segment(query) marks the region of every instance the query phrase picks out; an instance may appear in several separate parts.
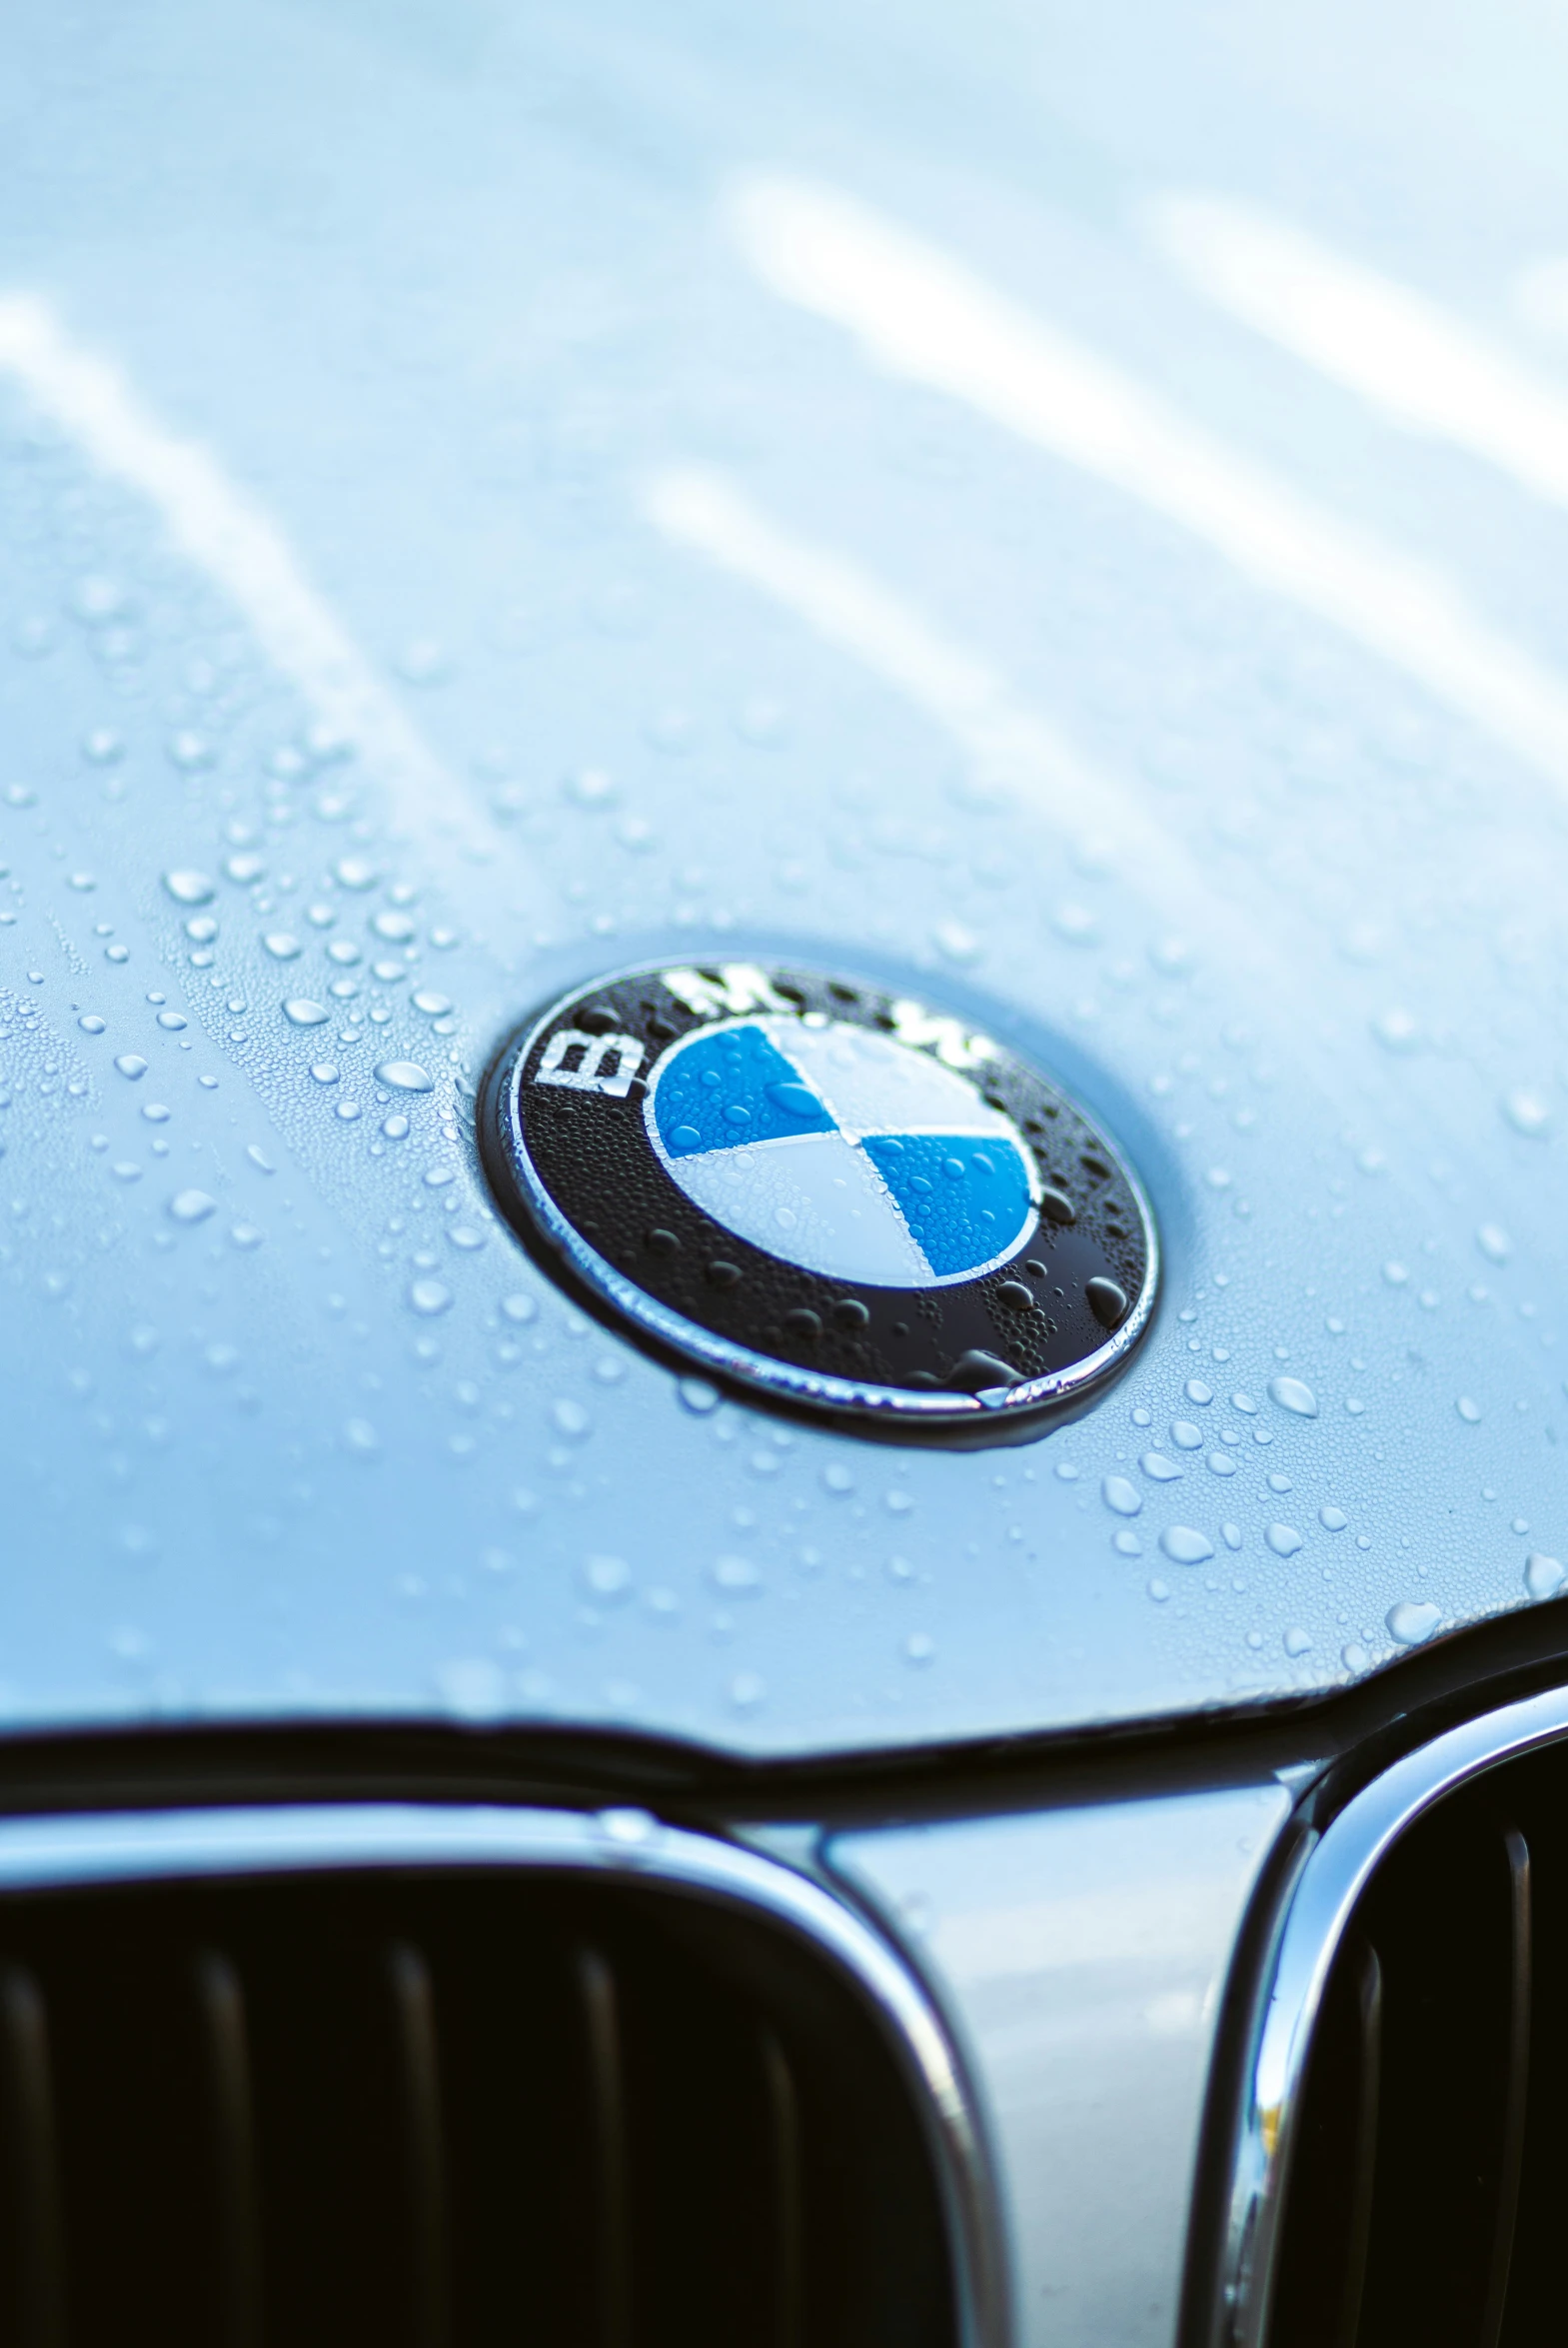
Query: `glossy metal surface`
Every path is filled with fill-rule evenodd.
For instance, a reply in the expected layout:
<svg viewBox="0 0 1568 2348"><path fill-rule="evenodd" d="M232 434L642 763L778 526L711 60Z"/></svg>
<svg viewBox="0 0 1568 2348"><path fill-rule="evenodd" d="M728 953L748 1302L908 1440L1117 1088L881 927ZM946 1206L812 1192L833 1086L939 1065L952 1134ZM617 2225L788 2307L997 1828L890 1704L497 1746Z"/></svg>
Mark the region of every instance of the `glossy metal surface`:
<svg viewBox="0 0 1568 2348"><path fill-rule="evenodd" d="M327 1715L612 1725L761 1756L874 1748L1124 1721L1333 1684L1550 1586L1527 1554L1568 1555L1561 908L1568 893L1568 666L1563 659L1568 40L1556 20L1466 0L1320 8L776 0L740 11L671 0L241 0L11 5L0 98L0 1325L5 1329L0 1725ZM530 1007L634 959L792 952L942 999L1064 1077L1145 1177L1165 1248L1165 1304L1125 1376L1078 1419L1005 1456L901 1450L714 1402L579 1313L494 1218L472 1151L473 1086Z"/></svg>
<svg viewBox="0 0 1568 2348"><path fill-rule="evenodd" d="M839 1836L829 1846L830 1863L878 1906L944 2000L966 2054L997 2152L1010 2243L1018 2348L1165 2348L1174 2339L1196 2153L1216 2009L1252 1885L1290 1809L1287 1795L1273 1785L993 1820Z"/></svg>
<svg viewBox="0 0 1568 2348"><path fill-rule="evenodd" d="M1307 1853L1287 1892L1271 1964L1260 1987L1256 2042L1237 2133L1221 2296L1212 2314L1212 2340L1254 2348L1265 2339L1278 2224L1288 2186L1295 2125L1313 2030L1327 1980L1353 1910L1380 1863L1403 1833L1445 1796L1492 1767L1568 1735L1568 1692L1554 1690L1481 1716L1411 1752L1346 1804Z"/></svg>
<svg viewBox="0 0 1568 2348"><path fill-rule="evenodd" d="M853 1982L902 2070L927 2138L948 2220L964 2348L1006 2348L1008 2317L989 2173L962 2067L939 2011L911 1971L858 1913L814 1882L755 1851L661 1823L642 1810L620 1809L589 1815L540 1809L378 1803L21 1818L0 1820L0 1893L80 1884L381 1867L541 1868L636 1880L741 1907L800 1936Z"/></svg>

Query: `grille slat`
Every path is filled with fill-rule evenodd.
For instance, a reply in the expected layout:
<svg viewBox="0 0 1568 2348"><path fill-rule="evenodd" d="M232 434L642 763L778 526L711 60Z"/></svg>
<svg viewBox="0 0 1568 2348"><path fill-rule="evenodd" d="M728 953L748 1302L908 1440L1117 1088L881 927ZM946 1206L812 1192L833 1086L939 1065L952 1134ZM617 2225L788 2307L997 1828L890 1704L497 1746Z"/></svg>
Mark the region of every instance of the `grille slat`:
<svg viewBox="0 0 1568 2348"><path fill-rule="evenodd" d="M28 1969L12 1963L0 1970L0 2060L3 2070L5 2208L9 2221L5 2234L3 2275L9 2280L9 2329L20 2348L64 2348L65 2291L55 2116L46 2007L36 1979Z"/></svg>
<svg viewBox="0 0 1568 2348"><path fill-rule="evenodd" d="M422 1952L405 1941L397 1941L385 1951L385 1972L392 2005L397 2090L401 2110L409 2252L411 2329L417 2348L449 2348L450 2289L447 2262L446 2186L441 2103L439 2046L430 1970Z"/></svg>
<svg viewBox="0 0 1568 2348"><path fill-rule="evenodd" d="M363 2338L394 2348L604 2347L951 2348L955 2322L943 2216L920 2124L884 2041L855 1993L803 1943L740 1911L658 1888L453 1870L131 1886L12 1895L0 1902L0 2030L4 2131L0 2348L106 2348L145 2335L166 2348L332 2348Z"/></svg>
<svg viewBox="0 0 1568 2348"><path fill-rule="evenodd" d="M620 2020L614 1976L601 1950L590 1947L578 1953L577 1976L585 2027L589 2077L589 2121L597 2223L593 2258L599 2348L631 2348L631 2247L628 2198L628 2157Z"/></svg>
<svg viewBox="0 0 1568 2348"><path fill-rule="evenodd" d="M213 2335L220 2348L256 2348L260 2337L260 2271L255 2152L249 2051L243 1990L230 1958L210 1949L197 1952L193 1966L193 1982L204 2049L215 2207L213 2248L216 2277Z"/></svg>

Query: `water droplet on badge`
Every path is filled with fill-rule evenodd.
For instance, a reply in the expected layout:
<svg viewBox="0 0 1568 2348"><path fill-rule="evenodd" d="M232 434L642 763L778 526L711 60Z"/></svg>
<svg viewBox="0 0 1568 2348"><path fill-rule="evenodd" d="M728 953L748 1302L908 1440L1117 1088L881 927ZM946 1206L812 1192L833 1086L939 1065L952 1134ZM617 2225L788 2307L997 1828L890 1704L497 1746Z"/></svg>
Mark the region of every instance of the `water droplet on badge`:
<svg viewBox="0 0 1568 2348"><path fill-rule="evenodd" d="M1279 1557L1288 1557L1297 1553L1303 1545L1302 1535L1294 1528L1284 1523L1274 1523L1267 1526L1265 1538L1270 1549Z"/></svg>
<svg viewBox="0 0 1568 2348"><path fill-rule="evenodd" d="M1204 1440L1201 1429L1190 1421L1176 1420L1171 1424L1171 1438L1177 1447L1188 1450L1201 1448Z"/></svg>
<svg viewBox="0 0 1568 2348"><path fill-rule="evenodd" d="M380 1063L374 1070L376 1081L391 1090L414 1094L424 1094L433 1090L433 1081L425 1069L412 1061L394 1060Z"/></svg>
<svg viewBox="0 0 1568 2348"><path fill-rule="evenodd" d="M1285 1653L1294 1660L1310 1651L1313 1642L1309 1634L1303 1628L1291 1627L1284 1632L1282 1641Z"/></svg>
<svg viewBox="0 0 1568 2348"><path fill-rule="evenodd" d="M551 1415L558 1430L569 1437L582 1438L590 1432L592 1425L591 1414L582 1402L573 1397L562 1397L553 1404Z"/></svg>
<svg viewBox="0 0 1568 2348"><path fill-rule="evenodd" d="M1318 1509L1318 1520L1326 1530L1339 1531L1346 1528L1349 1520L1344 1510L1332 1504L1325 1504Z"/></svg>
<svg viewBox="0 0 1568 2348"><path fill-rule="evenodd" d="M1479 1422L1482 1416L1481 1406L1470 1395L1462 1395L1457 1398L1455 1407L1459 1416L1467 1423L1474 1424Z"/></svg>
<svg viewBox="0 0 1568 2348"><path fill-rule="evenodd" d="M182 1223L190 1224L203 1220L216 1210L216 1200L199 1188L192 1187L179 1191L169 1202L168 1211L172 1218Z"/></svg>
<svg viewBox="0 0 1568 2348"><path fill-rule="evenodd" d="M1485 1222L1478 1227L1475 1235L1477 1247L1491 1261L1498 1264L1506 1263L1512 1252L1512 1242L1507 1232L1495 1223Z"/></svg>
<svg viewBox="0 0 1568 2348"><path fill-rule="evenodd" d="M121 1075L132 1082L138 1081L146 1074L149 1064L143 1056L133 1053L128 1053L116 1057L114 1066Z"/></svg>
<svg viewBox="0 0 1568 2348"><path fill-rule="evenodd" d="M633 1584L633 1572L630 1563L622 1557L608 1554L592 1554L585 1560L581 1575L589 1590L597 1597L613 1600L623 1598L630 1594Z"/></svg>
<svg viewBox="0 0 1568 2348"><path fill-rule="evenodd" d="M1156 1451L1150 1451L1142 1455L1140 1463L1143 1472L1154 1480L1166 1482L1178 1479L1184 1474L1182 1468L1167 1456Z"/></svg>
<svg viewBox="0 0 1568 2348"><path fill-rule="evenodd" d="M418 1278L411 1283L408 1294L409 1303L416 1312L429 1317L446 1311L452 1302L452 1292L439 1280L432 1278Z"/></svg>
<svg viewBox="0 0 1568 2348"><path fill-rule="evenodd" d="M99 1015L85 1014L78 1019L78 1026L83 1032L94 1036L104 1034L107 1023Z"/></svg>
<svg viewBox="0 0 1568 2348"><path fill-rule="evenodd" d="M754 1671L743 1671L734 1675L729 1684L730 1699L737 1709L745 1711L756 1709L764 1700L766 1693L766 1684L761 1675Z"/></svg>
<svg viewBox="0 0 1568 2348"><path fill-rule="evenodd" d="M285 961L297 959L302 951L301 942L293 934L285 932L271 932L264 935L262 943L268 954L276 960Z"/></svg>
<svg viewBox="0 0 1568 2348"><path fill-rule="evenodd" d="M678 1381L678 1393L680 1401L686 1409L701 1417L709 1415L719 1408L722 1397L718 1388L709 1381L698 1377L686 1377Z"/></svg>
<svg viewBox="0 0 1568 2348"><path fill-rule="evenodd" d="M1318 1403L1315 1393L1302 1379L1288 1375L1279 1375L1270 1381L1268 1389L1270 1396L1277 1405L1295 1415L1313 1417L1318 1416Z"/></svg>
<svg viewBox="0 0 1568 2348"><path fill-rule="evenodd" d="M1211 1543L1197 1528L1173 1524L1161 1533L1159 1546L1175 1563L1191 1566L1204 1562L1215 1554Z"/></svg>
<svg viewBox="0 0 1568 2348"><path fill-rule="evenodd" d="M283 1006L284 1015L290 1024L298 1028L307 1029L325 1024L332 1015L319 1003L309 998L295 998L286 1000Z"/></svg>
<svg viewBox="0 0 1568 2348"><path fill-rule="evenodd" d="M169 896L183 906L194 908L209 903L216 894L216 884L206 875L194 869L176 869L163 874L164 886Z"/></svg>
<svg viewBox="0 0 1568 2348"><path fill-rule="evenodd" d="M1129 1517L1139 1513L1143 1504L1142 1495L1127 1477L1110 1474L1103 1479L1101 1487L1102 1498L1107 1507L1119 1515Z"/></svg>
<svg viewBox="0 0 1568 2348"><path fill-rule="evenodd" d="M1395 1604L1386 1615L1387 1628L1397 1643L1407 1646L1422 1643L1436 1629L1442 1618L1441 1609L1431 1601L1404 1600Z"/></svg>
<svg viewBox="0 0 1568 2348"><path fill-rule="evenodd" d="M1213 1400L1212 1389L1202 1380L1194 1377L1186 1381L1185 1389L1186 1399L1199 1406L1208 1406Z"/></svg>
<svg viewBox="0 0 1568 2348"><path fill-rule="evenodd" d="M1524 1569L1524 1581L1529 1597L1538 1600L1552 1596L1559 1590L1565 1580L1565 1569L1562 1563L1554 1557L1540 1552L1532 1552L1527 1557Z"/></svg>

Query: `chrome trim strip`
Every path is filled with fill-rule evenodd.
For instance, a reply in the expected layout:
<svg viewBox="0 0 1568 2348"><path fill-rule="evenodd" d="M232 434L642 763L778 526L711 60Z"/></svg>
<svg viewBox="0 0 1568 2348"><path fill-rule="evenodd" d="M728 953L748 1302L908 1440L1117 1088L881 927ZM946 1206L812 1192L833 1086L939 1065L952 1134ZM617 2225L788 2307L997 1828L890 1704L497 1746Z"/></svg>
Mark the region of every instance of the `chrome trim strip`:
<svg viewBox="0 0 1568 2348"><path fill-rule="evenodd" d="M1234 2151L1220 2290L1209 2331L1216 2348L1261 2348L1267 2333L1279 2222L1286 2192L1305 2067L1328 1976L1356 1903L1389 1850L1405 1831L1444 1797L1496 1765L1568 1737L1568 1690L1558 1688L1483 1715L1406 1754L1352 1799L1308 1850L1285 1893L1270 1964L1263 1973Z"/></svg>
<svg viewBox="0 0 1568 2348"><path fill-rule="evenodd" d="M933 2001L884 1939L857 1913L811 1879L748 1848L663 1823L641 1809L612 1809L593 1814L526 1808L369 1803L214 1809L0 1819L0 1894L75 1885L349 1868L408 1867L509 1867L582 1872L664 1885L759 1913L805 1939L846 1974L868 2004L915 2097L947 2214L962 2348L1005 2348L1012 2337L1000 2224L972 2096L959 2056Z"/></svg>

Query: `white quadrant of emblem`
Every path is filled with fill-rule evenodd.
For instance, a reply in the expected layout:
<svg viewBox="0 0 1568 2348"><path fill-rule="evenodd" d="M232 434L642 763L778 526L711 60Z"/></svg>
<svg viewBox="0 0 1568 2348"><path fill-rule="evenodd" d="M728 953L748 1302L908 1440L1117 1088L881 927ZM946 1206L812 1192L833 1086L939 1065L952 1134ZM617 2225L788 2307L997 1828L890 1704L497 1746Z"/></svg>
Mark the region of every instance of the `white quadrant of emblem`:
<svg viewBox="0 0 1568 2348"><path fill-rule="evenodd" d="M978 1276L1016 1252L1031 1224L1040 1186L1032 1159L1010 1119L984 1102L967 1080L891 1039L845 1023L767 1016L697 1031L664 1056L655 1073L645 1110L651 1144L679 1187L723 1227L768 1253L826 1278L902 1288L951 1284Z"/></svg>

